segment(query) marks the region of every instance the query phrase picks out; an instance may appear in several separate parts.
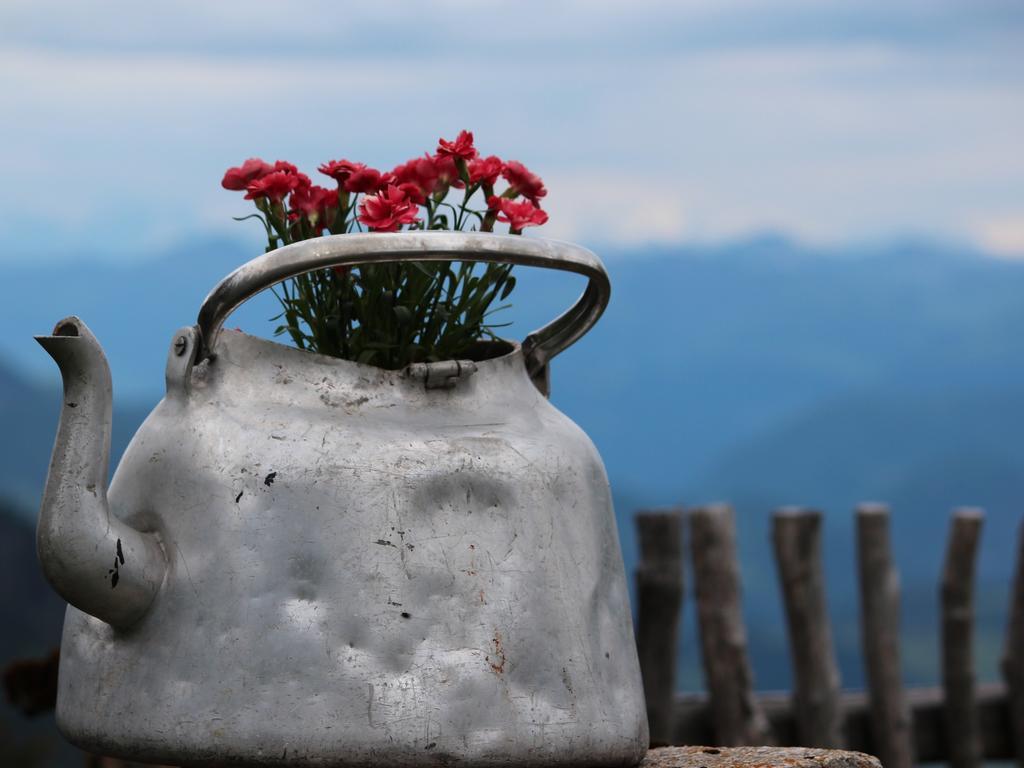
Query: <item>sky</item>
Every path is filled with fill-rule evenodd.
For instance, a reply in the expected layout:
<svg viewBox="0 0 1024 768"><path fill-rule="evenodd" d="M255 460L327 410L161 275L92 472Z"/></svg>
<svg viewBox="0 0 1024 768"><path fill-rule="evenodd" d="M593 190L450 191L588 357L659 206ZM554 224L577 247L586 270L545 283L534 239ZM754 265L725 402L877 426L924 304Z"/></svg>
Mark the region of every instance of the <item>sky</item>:
<svg viewBox="0 0 1024 768"><path fill-rule="evenodd" d="M815 244L855 244L908 236L968 245L1007 257L1024 256L1024 4L1017 2L747 0L739 2L474 1L277 3L195 0L159 4L130 1L6 0L0 7L0 158L9 179L0 188L0 264L79 257L140 258L197 235L240 232L230 217L248 213L247 203L218 186L223 170L251 156L293 160L311 174L320 161L345 157L385 168L435 147L437 139L471 128L482 151L521 161L545 178L549 190L545 236L619 247L722 241L771 230Z"/></svg>

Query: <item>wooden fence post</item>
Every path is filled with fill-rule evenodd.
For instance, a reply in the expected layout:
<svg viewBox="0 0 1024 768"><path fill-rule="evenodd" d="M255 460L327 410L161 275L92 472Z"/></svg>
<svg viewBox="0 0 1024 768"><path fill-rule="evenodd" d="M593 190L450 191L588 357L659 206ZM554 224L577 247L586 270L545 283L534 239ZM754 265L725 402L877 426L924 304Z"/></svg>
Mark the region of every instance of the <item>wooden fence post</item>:
<svg viewBox="0 0 1024 768"><path fill-rule="evenodd" d="M640 547L640 562L636 570L637 600L638 607L637 642L652 747L671 745L673 735L678 624L683 595L682 545L683 522L681 509L661 511L641 511L636 516Z"/></svg>
<svg viewBox="0 0 1024 768"><path fill-rule="evenodd" d="M821 558L821 537L822 515L819 511L786 506L773 514L773 542L786 612L794 677L793 701L798 744L810 747L841 747L845 744L842 731L844 719L840 703L840 676L835 656L831 628L826 606L824 579Z"/></svg>
<svg viewBox="0 0 1024 768"><path fill-rule="evenodd" d="M768 744L772 738L768 722L752 690L753 686L740 600L740 572L737 557L734 512L728 504L717 504L692 510L689 514L690 542L702 656L717 744L725 746Z"/></svg>
<svg viewBox="0 0 1024 768"><path fill-rule="evenodd" d="M861 504L856 511L858 560L861 600L862 638L864 659L868 682L871 717L871 728L875 751L886 768L912 768L914 762L911 719L904 693L901 671L899 637L900 612L899 605L900 596L899 575L892 561L889 531L889 511L887 506L879 504Z"/></svg>
<svg viewBox="0 0 1024 768"><path fill-rule="evenodd" d="M1010 726L1019 764L1024 768L1024 521L1022 521L1018 538L1013 589L1008 619L1004 656L1002 665L1004 678L1008 687L1009 707L1011 718Z"/></svg>
<svg viewBox="0 0 1024 768"><path fill-rule="evenodd" d="M978 768L981 761L978 718L975 703L975 679L973 667L974 576L977 548L984 516L978 508L958 508L953 513L941 583L942 645L942 676L945 698L946 730L951 768Z"/></svg>

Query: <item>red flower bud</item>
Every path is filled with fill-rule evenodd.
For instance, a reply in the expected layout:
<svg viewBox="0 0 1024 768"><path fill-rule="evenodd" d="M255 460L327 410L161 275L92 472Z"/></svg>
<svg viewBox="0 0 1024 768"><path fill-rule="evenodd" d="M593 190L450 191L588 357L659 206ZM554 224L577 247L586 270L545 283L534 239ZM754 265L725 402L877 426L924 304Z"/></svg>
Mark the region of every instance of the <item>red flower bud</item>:
<svg viewBox="0 0 1024 768"><path fill-rule="evenodd" d="M223 188L236 191L246 190L249 184L259 178L273 172L274 167L258 158L249 158L241 166L229 168L225 173L221 183Z"/></svg>
<svg viewBox="0 0 1024 768"><path fill-rule="evenodd" d="M506 198L491 197L487 203L498 210L498 221L510 224L510 232L519 233L524 227L542 225L548 221L548 214L528 200L517 201ZM496 202L497 206L493 206L492 201Z"/></svg>
<svg viewBox="0 0 1024 768"><path fill-rule="evenodd" d="M410 224L419 221L417 205L409 199L405 191L394 185L388 185L385 189L376 194L366 196L360 204L358 220L375 232L390 232L397 231L401 225Z"/></svg>
<svg viewBox="0 0 1024 768"><path fill-rule="evenodd" d="M286 161L279 160L274 163L273 170L275 171L279 171L296 175L300 175L296 166Z"/></svg>
<svg viewBox="0 0 1024 768"><path fill-rule="evenodd" d="M292 193L289 199L290 208L294 211L306 215L308 219L322 218L326 210L337 205L338 200L336 191L317 186L298 186Z"/></svg>
<svg viewBox="0 0 1024 768"><path fill-rule="evenodd" d="M255 199L259 197L267 197L273 202L279 202L289 193L303 185L298 175L282 171L275 171L255 180L248 185L245 199Z"/></svg>
<svg viewBox="0 0 1024 768"><path fill-rule="evenodd" d="M458 168L455 162L455 157L451 155L442 155L438 154L432 158L437 176L437 183L434 192L441 186L448 186L460 189L465 187L460 178Z"/></svg>
<svg viewBox="0 0 1024 768"><path fill-rule="evenodd" d="M424 205L427 199L422 190L417 184L410 182L404 182L396 186L408 195L407 196L411 201L417 205Z"/></svg>
<svg viewBox="0 0 1024 768"><path fill-rule="evenodd" d="M516 194L520 194L535 204L539 204L538 200L548 193L540 177L528 170L522 163L515 161L507 161L502 174Z"/></svg>
<svg viewBox="0 0 1024 768"><path fill-rule="evenodd" d="M428 156L412 158L407 162L396 167L389 176L393 177L393 183L400 186L407 183L415 185L420 191L422 199L432 194L437 186L438 172L432 158Z"/></svg>
<svg viewBox="0 0 1024 768"><path fill-rule="evenodd" d="M473 145L473 136L472 132L462 130L454 141L448 141L443 138L439 139L439 143L437 149L437 155L455 158L457 157L467 161L472 160L478 156L478 151Z"/></svg>
<svg viewBox="0 0 1024 768"><path fill-rule="evenodd" d="M339 160L321 164L318 169L320 173L329 176L337 181L341 185L350 177L352 173L361 167L365 169L365 165L346 160Z"/></svg>
<svg viewBox="0 0 1024 768"><path fill-rule="evenodd" d="M344 183L344 189L351 193L371 193L376 192L381 188L382 182L382 174L377 170L366 166L359 162Z"/></svg>
<svg viewBox="0 0 1024 768"><path fill-rule="evenodd" d="M364 164L345 160L327 162L319 166L318 171L333 178L347 191L353 193L369 193L378 191L385 184L385 179L379 171L368 167Z"/></svg>
<svg viewBox="0 0 1024 768"><path fill-rule="evenodd" d="M318 198L317 203L322 215L327 211L338 208L339 202L338 191L315 186L313 189L318 190Z"/></svg>
<svg viewBox="0 0 1024 768"><path fill-rule="evenodd" d="M499 176L504 171L505 165L501 159L493 155L486 158L480 158L472 160L468 165L468 171L471 184L474 184L482 182L492 187L496 183Z"/></svg>

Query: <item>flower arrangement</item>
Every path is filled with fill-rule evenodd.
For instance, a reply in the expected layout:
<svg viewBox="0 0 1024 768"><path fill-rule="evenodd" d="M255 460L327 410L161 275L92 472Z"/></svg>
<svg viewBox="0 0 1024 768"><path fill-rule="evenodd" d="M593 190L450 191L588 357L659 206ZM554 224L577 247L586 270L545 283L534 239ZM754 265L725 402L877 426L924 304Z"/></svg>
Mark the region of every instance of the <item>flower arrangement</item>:
<svg viewBox="0 0 1024 768"><path fill-rule="evenodd" d="M506 224L510 234L521 234L525 227L543 225L548 219L539 202L548 193L541 179L521 163L478 154L471 132L463 130L453 141L439 140L435 153L416 157L386 173L349 160L330 161L319 166L319 172L337 182L333 189L316 185L292 164L281 160L272 165L254 157L226 171L221 184L227 190L244 191L258 212L235 220L258 219L266 230L267 250L327 234L429 230L473 230L493 233L496 224ZM390 369L399 369L411 363L480 355L481 341L497 340L490 317L516 286L510 265L443 262L401 262L322 270L286 280L274 291L282 307L275 335L288 334L299 348ZM499 193L495 190L501 179L508 185Z"/></svg>

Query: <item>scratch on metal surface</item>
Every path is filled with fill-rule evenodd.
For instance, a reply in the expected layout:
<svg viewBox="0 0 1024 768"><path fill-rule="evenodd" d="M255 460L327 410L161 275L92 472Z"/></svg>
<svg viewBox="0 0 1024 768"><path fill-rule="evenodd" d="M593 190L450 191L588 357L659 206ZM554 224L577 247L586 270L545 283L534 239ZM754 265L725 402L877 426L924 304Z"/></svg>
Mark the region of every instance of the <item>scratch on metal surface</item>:
<svg viewBox="0 0 1024 768"><path fill-rule="evenodd" d="M199 592L194 583L190 571L187 561L180 547L176 541L175 543L175 547L184 565L188 579L197 598L200 598Z"/></svg>
<svg viewBox="0 0 1024 768"><path fill-rule="evenodd" d="M468 428L487 427L498 427L505 426L508 422L487 422L483 423L462 423L438 425L438 428L443 429Z"/></svg>
<svg viewBox="0 0 1024 768"><path fill-rule="evenodd" d="M509 442L506 441L509 449L520 457L530 467L540 472L547 474L543 469L534 464L535 463Z"/></svg>

